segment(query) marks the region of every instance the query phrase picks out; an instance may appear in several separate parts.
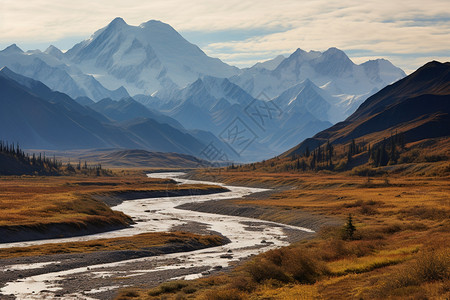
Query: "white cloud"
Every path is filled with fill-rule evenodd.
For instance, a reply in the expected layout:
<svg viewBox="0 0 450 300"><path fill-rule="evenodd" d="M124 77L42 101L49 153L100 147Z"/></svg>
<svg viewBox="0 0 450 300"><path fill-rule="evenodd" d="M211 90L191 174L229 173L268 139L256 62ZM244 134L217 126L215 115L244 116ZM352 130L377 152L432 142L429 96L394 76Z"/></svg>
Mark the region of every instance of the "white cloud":
<svg viewBox="0 0 450 300"><path fill-rule="evenodd" d="M255 56L263 57L291 52L297 48L323 50L333 46L346 50L371 50L373 56L381 54L390 59L400 61L402 68L415 69L421 57L432 57L436 53L441 53L440 57L449 58L444 53L450 53L450 17L448 0L430 0L425 3L423 0L368 0L364 1L344 0L311 0L307 1L291 0L269 1L216 0L202 1L198 0L184 1L180 0L148 1L99 0L95 1L85 0L72 1L66 0L0 0L0 43L27 42L50 42L68 36L87 36L105 25L117 16L123 17L129 24L136 25L151 19L157 19L170 24L179 31L197 31L210 32L228 30L264 30L283 29L278 32L242 40L209 44L205 49L208 54L215 55L229 62L245 64L255 61Z"/></svg>

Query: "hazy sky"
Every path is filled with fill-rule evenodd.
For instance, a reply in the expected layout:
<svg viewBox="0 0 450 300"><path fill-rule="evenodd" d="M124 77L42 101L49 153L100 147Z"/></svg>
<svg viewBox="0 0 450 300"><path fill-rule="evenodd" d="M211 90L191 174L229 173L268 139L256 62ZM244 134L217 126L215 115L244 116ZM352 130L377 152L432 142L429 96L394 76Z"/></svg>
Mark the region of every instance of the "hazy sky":
<svg viewBox="0 0 450 300"><path fill-rule="evenodd" d="M384 57L401 67L408 73L430 60L450 61L450 2L446 0L380 0L376 1L336 0L280 0L276 1L214 0L201 1L197 0L127 0L67 0L0 0L0 50L13 43L25 50L37 48L43 50L51 43L62 49L68 49L75 43L87 38L96 30L105 26L117 16L123 17L128 24L137 25L151 19L160 20L171 25L191 42L197 44L209 55L217 57L228 63L242 67L283 54L288 55L297 49L322 51L334 46L344 50L356 64L368 59Z"/></svg>

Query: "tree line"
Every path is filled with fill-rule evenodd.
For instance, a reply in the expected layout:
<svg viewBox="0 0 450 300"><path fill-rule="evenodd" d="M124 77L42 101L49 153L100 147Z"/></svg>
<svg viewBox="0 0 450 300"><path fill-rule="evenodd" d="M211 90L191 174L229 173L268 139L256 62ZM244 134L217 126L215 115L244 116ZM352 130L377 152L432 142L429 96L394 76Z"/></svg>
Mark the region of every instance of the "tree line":
<svg viewBox="0 0 450 300"><path fill-rule="evenodd" d="M289 159L280 165L274 162L280 158L278 157L270 161L270 166L263 162L262 165L270 168L275 168L280 171L306 171L310 170L315 171L323 170L338 171L342 171L350 169L354 166L361 164L361 161L366 161L371 166L376 167L397 164L401 153L405 148L405 138L403 133L396 133L375 144L371 144L363 140L358 141L355 139L350 140L347 144L341 145L336 150L334 145L329 141L322 145L311 150L307 146L302 154L292 154ZM257 164L251 163L250 168L256 169Z"/></svg>
<svg viewBox="0 0 450 300"><path fill-rule="evenodd" d="M51 157L46 157L45 153L39 153L38 155L34 153L30 154L25 152L20 146L19 143L9 143L8 141L0 140L0 154L7 159L0 160L0 173L9 174L16 174L20 173L27 174L45 175L82 174L92 176L101 176L110 175L111 171L102 168L101 164L88 165L86 161L82 164L80 160L75 166L70 161L65 165L61 160L57 160L55 156ZM14 167L18 170L6 170L7 168L11 168Z"/></svg>

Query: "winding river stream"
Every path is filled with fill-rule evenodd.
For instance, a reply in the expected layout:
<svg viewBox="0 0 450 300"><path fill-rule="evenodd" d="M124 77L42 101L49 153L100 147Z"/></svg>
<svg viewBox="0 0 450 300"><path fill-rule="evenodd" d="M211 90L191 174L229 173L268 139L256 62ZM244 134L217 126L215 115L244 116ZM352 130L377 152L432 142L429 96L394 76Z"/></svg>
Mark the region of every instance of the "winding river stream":
<svg viewBox="0 0 450 300"><path fill-rule="evenodd" d="M131 285L137 285L152 282L156 283L176 279L194 279L230 266L242 259L275 248L288 245L286 230L297 230L313 232L309 229L249 218L206 213L177 209L178 205L194 202L240 198L253 193L264 191L265 189L230 186L225 186L229 192L208 195L153 198L126 201L113 208L132 217L137 222L130 228L80 237L2 244L0 248L75 241L82 241L135 235L139 233L165 231L188 224L205 227L210 230L220 233L232 241L226 245L200 250L133 259L110 263L99 263L55 272L44 272L46 266L62 264L58 261L49 261L31 264L10 265L1 268L0 272L10 272L23 269L36 269L36 275L22 278L9 282L0 290L1 294L18 299L109 299L118 289ZM184 173L151 173L148 177L172 178L183 184L213 183L176 178Z"/></svg>

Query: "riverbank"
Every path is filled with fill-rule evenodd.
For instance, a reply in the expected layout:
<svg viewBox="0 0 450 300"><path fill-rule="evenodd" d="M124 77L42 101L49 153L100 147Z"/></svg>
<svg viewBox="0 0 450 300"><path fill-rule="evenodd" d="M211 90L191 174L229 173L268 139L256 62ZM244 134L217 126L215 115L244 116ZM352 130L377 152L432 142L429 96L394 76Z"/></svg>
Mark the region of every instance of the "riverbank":
<svg viewBox="0 0 450 300"><path fill-rule="evenodd" d="M176 181L168 179L147 178L144 174L132 173L121 176L99 177L62 176L55 177L49 176L0 176L0 183L2 190L0 194L0 244L4 243L73 237L93 234L126 228L133 224L133 220L128 216L109 207L119 204L126 200L145 198L211 194L228 191L220 186L202 185L179 185Z"/></svg>
<svg viewBox="0 0 450 300"><path fill-rule="evenodd" d="M96 241L43 245L22 248L0 249L0 285L4 286L8 282L41 275L67 271L75 269L86 268L86 272L97 265L101 265L180 252L188 252L226 244L229 240L206 230L200 230L202 235L183 232L155 233L142 234L137 236L122 238L96 240ZM71 280L61 281L62 289L54 296L69 294L75 294L85 289L81 284L85 275L82 271L74 276ZM111 299L116 293L110 290L101 290L97 293L90 293L98 299ZM89 283L92 288L105 286L105 278L91 278ZM163 274L169 278L187 273L182 270L168 270ZM134 280L136 277L122 278L126 285L140 284L140 280ZM3 294L1 299L16 299L11 295ZM156 279L153 274L146 278L158 282L160 278ZM11 257L26 251L27 256ZM192 224L192 230L198 230L199 226ZM30 294L41 292L29 290ZM146 262L140 262L141 266L145 266ZM44 297L46 291L39 293ZM199 268L194 271L204 271ZM168 259L173 263L174 259Z"/></svg>
<svg viewBox="0 0 450 300"><path fill-rule="evenodd" d="M315 214L299 209L287 209L283 207L277 207L265 205L251 205L252 202L257 202L266 199L272 195L279 193L280 189L278 189L251 194L239 199L230 199L218 201L196 202L188 203L175 207L180 209L234 216L245 217L286 224L298 227L305 227L311 229L316 232L320 231L324 227L343 225L344 219L325 215ZM312 237L314 234L306 232L300 232L301 234L291 242L298 241L304 238Z"/></svg>
<svg viewBox="0 0 450 300"><path fill-rule="evenodd" d="M216 211L224 214L243 215L269 219L291 224L302 224L299 217L304 213L319 217L318 223L311 219L313 230L323 220L341 220L340 226L323 226L315 237L255 256L248 262L234 269L230 272L192 281L183 281L172 285L172 289L168 292L171 283L166 283L154 289L143 290L138 288L124 290L117 299L151 299L155 297L169 299L197 298L216 299L384 299L444 299L449 297L450 261L449 234L450 230L449 177L422 177L394 176L379 178L352 176L347 174L313 173L277 173L224 171L211 178L212 169L190 177L205 180L209 178L232 185L259 187L276 187L273 191L255 194L239 199L204 203L182 204L179 208L207 211Z"/></svg>
<svg viewBox="0 0 450 300"><path fill-rule="evenodd" d="M106 192L94 194L91 196L95 199L103 202L111 207L117 206L125 201L137 199L151 198L170 197L192 196L201 195L206 195L225 192L230 190L223 187L214 185L192 186L194 185L179 185L177 189L153 190L127 190L110 192Z"/></svg>
<svg viewBox="0 0 450 300"><path fill-rule="evenodd" d="M90 261L91 266L54 272L45 265L40 267L43 273L29 277L25 276L19 280L9 282L2 289L2 293L15 295L19 298L36 294L41 298L52 298L62 295L79 299L87 299L91 294L100 299L108 299L121 288L128 286L152 287L159 283L180 278L191 279L213 274L232 267L253 255L283 246L289 245L289 234L296 231L313 232L308 229L248 218L181 210L174 207L187 203L240 198L263 190L254 188L236 187L229 187L229 192L204 195L138 199L123 202L114 208L132 217L136 223L131 228L97 235L70 239L70 241L114 237L134 236L139 233L152 232L165 232L173 230L180 230L200 233L204 230L213 235L219 233L228 238L231 242L221 246L188 252L129 259L120 262L106 263L99 261ZM181 183L198 186L205 183L180 180ZM158 174L170 178L176 174ZM77 290L82 294L73 295ZM98 296L104 293L110 296ZM38 242L27 244L39 245ZM59 262L52 262L50 266Z"/></svg>

